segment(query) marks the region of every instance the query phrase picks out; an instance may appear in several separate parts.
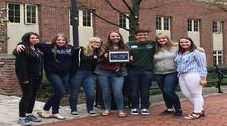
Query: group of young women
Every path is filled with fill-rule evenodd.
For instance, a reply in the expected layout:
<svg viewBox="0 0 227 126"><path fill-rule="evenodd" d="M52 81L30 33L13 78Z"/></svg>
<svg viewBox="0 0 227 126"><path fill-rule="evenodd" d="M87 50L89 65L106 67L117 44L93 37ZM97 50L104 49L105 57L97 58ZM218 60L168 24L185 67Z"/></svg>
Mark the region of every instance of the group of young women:
<svg viewBox="0 0 227 126"><path fill-rule="evenodd" d="M194 43L190 37L184 37L180 38L178 43L172 41L166 36L162 34L158 34L156 38L157 46L157 50L154 56L154 72L156 75L156 79L159 86L162 92L163 96L167 109L160 114L173 114L173 116L178 116L182 115L182 111L180 103L179 98L176 94L175 91L179 82L180 89L182 94L189 100L193 107L193 112L183 118L188 119L197 119L205 116L205 112L203 106L204 102L202 94L202 87L207 83L206 79L207 73L207 66L205 53L204 49L197 47Z"/></svg>
<svg viewBox="0 0 227 126"><path fill-rule="evenodd" d="M112 94L115 101L119 117L124 117L127 115L124 111L124 100L123 93L124 77L128 75L127 67L127 63L122 62L110 63L108 53L111 51L128 51L130 55L130 62L138 59L131 52L132 48L128 45L124 43L122 35L118 32L112 32L108 35L107 42L104 44L100 37L92 37L89 41L87 47L74 47L68 44L68 40L64 34L59 34L53 39L51 43L40 43L38 34L31 32L29 32L23 35L22 40L18 45L14 52L16 56L16 72L22 91L22 97L19 104L19 118L18 123L22 125L31 125L31 122L41 122L40 118L33 115L32 113L34 106L36 94L41 83L43 68L44 65L45 74L53 89L53 95L46 101L42 112L36 113L43 118L50 118L65 119L65 117L59 114L59 108L61 99L66 92L66 87L68 83L70 87L70 93L69 102L72 115L79 115L77 108L78 93L80 88L83 87L86 97L86 103L87 111L90 116L97 116L97 113L93 110L96 79L101 89L104 108L101 115L106 116L110 114L112 98ZM179 43L173 42L166 36L162 34L158 34L156 38L156 48L155 53L150 55L152 57L154 70L157 82L163 94L163 96L167 109L161 113L164 114L173 114L174 116L178 116L182 115L182 111L179 99L175 92L179 80L180 87L183 94L193 104L194 108L193 113L185 117L187 119L194 119L199 118L205 115L203 107L202 86L206 85L206 60L204 51L202 49L198 49L190 38L184 37L179 40ZM147 114L148 109L146 106L144 114ZM52 107L52 113L49 112Z"/></svg>

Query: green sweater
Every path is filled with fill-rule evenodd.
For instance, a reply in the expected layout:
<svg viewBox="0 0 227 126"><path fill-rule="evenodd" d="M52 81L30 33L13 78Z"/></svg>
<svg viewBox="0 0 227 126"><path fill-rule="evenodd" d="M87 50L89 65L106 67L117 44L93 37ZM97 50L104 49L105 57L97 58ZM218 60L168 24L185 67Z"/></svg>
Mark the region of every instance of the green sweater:
<svg viewBox="0 0 227 126"><path fill-rule="evenodd" d="M141 42L133 41L131 41L127 43L130 48L131 52L131 54L133 57L133 61L131 61L128 65L128 69L135 70L145 70L152 71L153 69L153 56L155 52L155 44L157 44L153 41Z"/></svg>

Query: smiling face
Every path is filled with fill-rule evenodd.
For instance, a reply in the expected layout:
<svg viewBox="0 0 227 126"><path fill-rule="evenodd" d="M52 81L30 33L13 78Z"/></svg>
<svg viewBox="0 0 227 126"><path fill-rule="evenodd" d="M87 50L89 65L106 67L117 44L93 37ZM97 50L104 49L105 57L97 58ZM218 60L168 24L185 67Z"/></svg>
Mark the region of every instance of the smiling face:
<svg viewBox="0 0 227 126"><path fill-rule="evenodd" d="M119 43L121 39L121 37L118 33L114 32L112 32L111 34L110 32L109 38L112 43Z"/></svg>
<svg viewBox="0 0 227 126"><path fill-rule="evenodd" d="M168 42L168 38L164 35L161 34L157 36L156 39L157 43L161 46L165 46Z"/></svg>
<svg viewBox="0 0 227 126"><path fill-rule="evenodd" d="M30 47L31 45L32 47L38 43L39 43L39 37L37 35L33 34L31 34L29 38L30 43Z"/></svg>
<svg viewBox="0 0 227 126"><path fill-rule="evenodd" d="M97 37L95 37L91 39L90 45L91 47L96 49L101 47L102 43L101 39Z"/></svg>
<svg viewBox="0 0 227 126"><path fill-rule="evenodd" d="M136 35L136 40L139 42L144 42L148 41L149 37L149 32L138 32Z"/></svg>
<svg viewBox="0 0 227 126"><path fill-rule="evenodd" d="M64 36L63 35L59 35L56 39L55 44L56 42L56 45L60 47L65 46L67 42Z"/></svg>
<svg viewBox="0 0 227 126"><path fill-rule="evenodd" d="M186 51L189 51L192 44L190 40L183 38L179 40L179 44L182 49Z"/></svg>

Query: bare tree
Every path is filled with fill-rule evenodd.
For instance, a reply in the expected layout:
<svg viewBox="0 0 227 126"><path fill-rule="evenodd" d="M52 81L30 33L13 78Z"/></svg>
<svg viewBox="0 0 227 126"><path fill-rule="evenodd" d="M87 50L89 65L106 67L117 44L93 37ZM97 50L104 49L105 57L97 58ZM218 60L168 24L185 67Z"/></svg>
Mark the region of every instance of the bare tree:
<svg viewBox="0 0 227 126"><path fill-rule="evenodd" d="M124 17L129 20L129 28L123 27L122 27L117 23L110 20L104 17L102 17L102 15L97 14L95 10L92 11L92 14L102 20L110 24L115 26L120 27L128 31L129 31L129 40L131 40L135 39L135 33L136 31L139 27L139 21L140 9L149 9L149 10L157 8L160 6L163 6L163 4L168 5L170 5L179 2L179 0L167 1L156 1L154 2L159 3L154 6L146 8L142 8L141 5L142 2L145 2L145 0L103 0L101 1L108 5L111 9L120 14ZM78 5L80 5L80 7L89 9L90 8L83 3L78 0L77 1ZM119 9L117 5L123 5L124 9L124 11L120 10L123 8ZM93 1L97 2L95 0ZM117 4L115 3L118 2Z"/></svg>
<svg viewBox="0 0 227 126"><path fill-rule="evenodd" d="M129 28L123 27L121 27L118 23L114 22L113 22L109 20L104 17L103 17L95 12L95 10L92 11L92 14L102 20L110 24L115 26L120 27L128 31L129 31L130 36L129 37L130 40L134 39L135 33L139 26L139 14L141 2L144 0L121 0L121 3L117 3L119 4L123 4L125 7L127 11L126 12L128 13L123 12L116 7L111 0L103 0L103 2L104 2L112 9L123 16L124 17L129 20ZM79 6L86 8L86 4L85 6L82 2L77 1Z"/></svg>
<svg viewBox="0 0 227 126"><path fill-rule="evenodd" d="M227 12L227 0L206 0L206 2L210 3L210 4L215 6L221 9L226 12Z"/></svg>

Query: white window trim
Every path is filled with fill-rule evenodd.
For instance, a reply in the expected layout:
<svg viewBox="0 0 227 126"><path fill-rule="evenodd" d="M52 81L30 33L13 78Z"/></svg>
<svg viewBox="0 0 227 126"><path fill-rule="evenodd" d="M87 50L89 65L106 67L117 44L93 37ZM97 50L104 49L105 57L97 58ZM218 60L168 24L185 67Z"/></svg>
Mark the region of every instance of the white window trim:
<svg viewBox="0 0 227 126"><path fill-rule="evenodd" d="M123 18L125 18L125 22L124 22L126 26L125 28L127 28L128 30L129 26L129 19L125 17ZM120 19L121 15L120 13L119 16L119 22L120 20L121 21ZM124 14L127 16L129 16L129 14ZM119 27L120 26L120 22L119 23ZM120 28L122 28L121 26Z"/></svg>
<svg viewBox="0 0 227 126"><path fill-rule="evenodd" d="M171 17L165 16L156 16L161 18L161 29L155 29L157 30L166 31L170 31L170 27L172 27L170 25L171 21ZM168 18L168 30L164 30L164 18ZM156 18L155 18L156 20L158 19ZM157 25L157 24L156 23L156 25ZM157 28L157 27L156 26L156 28Z"/></svg>
<svg viewBox="0 0 227 126"><path fill-rule="evenodd" d="M24 7L24 18L25 24L29 25L33 24L37 24L38 22L38 6L37 5L29 4L25 4ZM35 14L36 18L36 22L34 23L29 23L27 20L27 6L35 6L36 16Z"/></svg>
<svg viewBox="0 0 227 126"><path fill-rule="evenodd" d="M191 27L191 31L187 31L190 32L199 32L200 30L200 20L198 19L189 19L187 20L191 20L191 25L188 24L187 26L189 27L190 26ZM195 31L195 22L198 21L198 31ZM188 23L188 22L187 21L187 23Z"/></svg>
<svg viewBox="0 0 227 126"><path fill-rule="evenodd" d="M9 20L9 9L8 11L9 7L9 4L16 4L20 6L20 22L7 22L10 23L17 24L21 24L23 20L22 20L21 16L22 18L23 6L21 4L15 3L7 3L7 9L8 7L7 12L7 20Z"/></svg>
<svg viewBox="0 0 227 126"><path fill-rule="evenodd" d="M223 50L214 50L213 53L213 57L217 57L214 59L216 60L216 64L214 65L223 64ZM221 62L222 63L219 63L219 59L218 58L220 55L222 57ZM221 51L221 54L218 54L219 51Z"/></svg>
<svg viewBox="0 0 227 126"><path fill-rule="evenodd" d="M80 27L93 27L93 14L91 12L91 26L83 26L83 11L87 11L85 10L78 10L79 26Z"/></svg>
<svg viewBox="0 0 227 126"><path fill-rule="evenodd" d="M223 22L221 21L212 21L217 23L217 32L213 32L213 33L218 34L222 34L223 32Z"/></svg>

